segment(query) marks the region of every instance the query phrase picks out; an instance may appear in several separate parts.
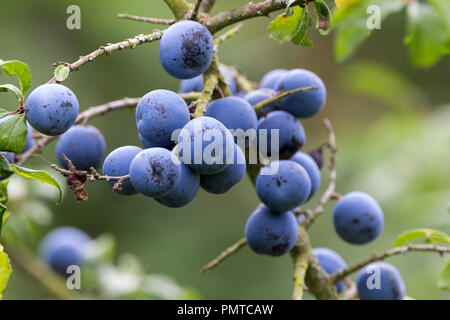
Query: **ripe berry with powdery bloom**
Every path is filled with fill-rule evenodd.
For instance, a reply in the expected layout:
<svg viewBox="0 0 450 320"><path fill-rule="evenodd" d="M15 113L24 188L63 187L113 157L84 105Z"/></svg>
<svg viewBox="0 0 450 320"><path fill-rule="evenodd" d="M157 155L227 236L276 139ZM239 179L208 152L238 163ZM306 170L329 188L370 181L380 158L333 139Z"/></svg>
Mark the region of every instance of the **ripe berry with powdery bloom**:
<svg viewBox="0 0 450 320"><path fill-rule="evenodd" d="M143 150L139 147L133 146L123 146L112 151L106 158L103 164L103 174L112 177L120 177L125 176L129 174L130 165L132 161L137 154ZM123 195L132 195L137 193L129 180L124 180L121 185L121 190L114 190ZM112 188L116 183L116 181L108 181L108 183Z"/></svg>
<svg viewBox="0 0 450 320"><path fill-rule="evenodd" d="M320 170L317 164L313 158L309 155L303 152L299 151L290 158L290 160L296 162L305 168L310 178L311 182L311 195L307 198L311 198L316 192L319 188L321 183L321 175Z"/></svg>
<svg viewBox="0 0 450 320"><path fill-rule="evenodd" d="M140 134L149 142L163 146L168 146L172 144L172 134L177 130L182 128L190 119L190 114L185 101L176 93L166 90L155 90L145 95L138 103L136 111L136 123Z"/></svg>
<svg viewBox="0 0 450 320"><path fill-rule="evenodd" d="M282 99L279 104L281 110L287 111L297 118L308 118L313 116L320 112L325 105L327 96L326 89L324 83L317 75L310 71L302 69L295 69L286 74L278 84L275 90L278 91L282 90L287 91L313 86L317 89L297 93Z"/></svg>
<svg viewBox="0 0 450 320"><path fill-rule="evenodd" d="M163 148L149 148L151 149L146 149L137 154L131 163L130 168L130 180L136 191L147 196L156 198L164 196L168 194L174 189L181 177L181 164L177 157L171 152Z"/></svg>
<svg viewBox="0 0 450 320"><path fill-rule="evenodd" d="M235 142L232 135L220 121L210 117L206 116L194 119L187 123L180 133L178 141L179 154L183 162L188 165L197 172L204 175L216 174L228 168L227 159L233 155Z"/></svg>
<svg viewBox="0 0 450 320"><path fill-rule="evenodd" d="M217 194L223 194L229 191L237 184L244 179L246 172L246 161L244 153L238 145L235 145L235 151L233 161L226 169L216 174L212 175L205 175L201 176L201 187L206 191L210 193Z"/></svg>
<svg viewBox="0 0 450 320"><path fill-rule="evenodd" d="M167 72L176 78L185 79L191 79L204 73L210 66L213 58L214 40L209 30L200 23L188 20L184 20L176 23L167 29L164 33L160 41L159 54L161 63Z"/></svg>
<svg viewBox="0 0 450 320"><path fill-rule="evenodd" d="M258 122L256 113L251 105L244 99L237 97L229 97L215 100L209 104L204 115L217 119L228 129L233 131L236 141L239 142L241 138L243 143L246 139L245 132L250 129L254 129L253 137L255 137Z"/></svg>
<svg viewBox="0 0 450 320"><path fill-rule="evenodd" d="M287 211L295 208L304 203L308 198L311 192L311 182L308 174L302 166L295 162L287 160L273 161L263 168L256 179L256 189L258 197L266 206L275 211L280 212Z"/></svg>
<svg viewBox="0 0 450 320"><path fill-rule="evenodd" d="M200 175L185 164L181 163L181 174L180 179L173 190L172 190L166 195L160 198L156 198L155 200L160 203L168 207L175 208L179 208L184 206L190 203L195 197L199 189L200 183Z"/></svg>
<svg viewBox="0 0 450 320"><path fill-rule="evenodd" d="M25 109L27 119L35 129L44 134L51 136L59 135L67 131L73 124L77 117L79 109L79 105L76 95L68 88L59 84L44 84L33 90L27 99Z"/></svg>
<svg viewBox="0 0 450 320"><path fill-rule="evenodd" d="M336 231L341 238L346 241L353 244L364 244L375 240L381 233L384 227L384 218L382 210L377 202L372 197L365 193L361 192L351 192L342 197L336 204L334 208L333 215L334 226Z"/></svg>
<svg viewBox="0 0 450 320"><path fill-rule="evenodd" d="M402 300L405 296L405 286L401 275L397 269L390 264L382 262L376 262L365 267L359 274L357 278L356 283L359 298L362 300Z"/></svg>
<svg viewBox="0 0 450 320"><path fill-rule="evenodd" d="M301 123L290 114L284 111L273 111L265 117L261 118L258 127L258 139L260 139L258 144L260 148L262 142L267 142L267 155L271 155L277 151L273 145L272 147L272 134L274 134L273 130L278 130L279 138L277 142L279 147L279 152L280 158L289 158L303 146L306 140L306 137L304 129ZM265 136L261 130L266 130L267 135L267 139L264 138Z"/></svg>
<svg viewBox="0 0 450 320"><path fill-rule="evenodd" d="M261 81L260 86L260 88L264 88L276 90L278 82L288 73L288 70L281 69L277 69L271 71L265 75Z"/></svg>
<svg viewBox="0 0 450 320"><path fill-rule="evenodd" d="M103 136L98 129L92 126L87 126L75 125L68 131L59 138L56 148L56 152L60 163L64 168L68 169L68 165L61 155L65 154L70 159L75 167L79 170L83 170L88 171L92 167L96 169L101 165L106 151L106 144Z"/></svg>
<svg viewBox="0 0 450 320"><path fill-rule="evenodd" d="M253 251L259 254L264 254L272 256L280 256L285 254L292 249L298 237L298 225L295 216L291 211L281 212L274 212L264 205L260 205L251 215L246 223L245 232L246 239L249 246Z"/></svg>

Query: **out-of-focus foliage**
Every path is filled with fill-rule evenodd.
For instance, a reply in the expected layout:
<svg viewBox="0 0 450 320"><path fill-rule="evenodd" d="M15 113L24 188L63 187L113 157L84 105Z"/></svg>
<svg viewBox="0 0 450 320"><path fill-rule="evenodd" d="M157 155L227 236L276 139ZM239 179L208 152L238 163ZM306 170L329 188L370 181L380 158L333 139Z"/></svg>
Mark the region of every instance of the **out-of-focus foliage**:
<svg viewBox="0 0 450 320"><path fill-rule="evenodd" d="M308 136L304 151L314 149L326 139L320 119L328 116L335 127L338 141L338 191L344 193L357 189L369 192L379 201L386 215L386 229L378 240L366 247L354 247L342 242L332 229L331 204L310 231L313 247L328 247L338 252L350 264L391 247L398 235L404 230L422 227L433 228L449 233L450 227L448 209L449 198L448 135L448 76L444 71L450 67L448 58L441 59L435 67L424 71L410 67L402 40L407 15L400 14L384 21L382 30L374 32L345 67L336 64L333 54L333 34L326 37L311 33L314 49L271 41L265 32L269 22L266 18L259 18L248 22L240 33L220 47L221 63L239 66L253 81L259 81L266 72L278 68L307 68L319 74L327 85L328 104L317 118L302 121ZM109 233L116 239L116 257L131 253L139 258L142 268L152 274L166 274L185 286L196 288L206 299L290 299L292 284L292 263L289 257L273 259L256 255L245 248L209 274L198 276L198 269L226 247L243 236L245 221L259 203L250 181L246 180L225 196L214 196L201 192L192 204L180 210L167 209L142 195L127 199L113 193L106 183L99 182L87 185L92 199L82 204L76 204L69 195L59 208L53 204L58 195L53 187L16 178L9 188L11 214L4 230L5 238L15 232L14 238L33 249L47 231L62 225L74 225L94 236ZM117 13L126 12L137 15L173 18L163 1L136 0L128 7L119 1L77 1L82 13L81 30L68 30L65 25L68 0L25 0L4 2L0 14L0 35L4 44L0 54L5 59L17 58L27 62L33 70L33 87L47 82L53 75L55 61L71 62L107 43L119 41L141 33L149 33L155 26L116 18ZM103 57L72 74L65 82L79 97L81 110L126 96L141 96L152 90L164 88L177 92L180 82L166 74L159 63L157 42ZM436 283L446 261L436 254L412 253L389 259L400 271L405 280L409 296L420 299L449 299L448 292L438 289ZM121 110L90 121L106 136L108 152L124 145L139 145L133 110ZM8 299L49 298L48 294L17 268L11 277L4 296ZM388 73L376 80L369 76L349 72L352 63L364 60L382 61L384 70L390 66L407 84L394 84L400 88L392 91ZM54 147L51 143L42 154L26 164L33 168L44 168L49 163L57 163ZM238 7L245 2L239 0L218 1L214 13ZM12 111L17 99L12 94L2 94L2 105ZM33 192L44 198L38 201L24 201ZM18 186L34 186L33 191ZM369 91L370 87L376 88L377 94ZM370 75L378 63L367 71ZM8 79L3 72L0 80ZM340 76L348 71L349 77ZM361 81L372 85L362 86Z"/></svg>

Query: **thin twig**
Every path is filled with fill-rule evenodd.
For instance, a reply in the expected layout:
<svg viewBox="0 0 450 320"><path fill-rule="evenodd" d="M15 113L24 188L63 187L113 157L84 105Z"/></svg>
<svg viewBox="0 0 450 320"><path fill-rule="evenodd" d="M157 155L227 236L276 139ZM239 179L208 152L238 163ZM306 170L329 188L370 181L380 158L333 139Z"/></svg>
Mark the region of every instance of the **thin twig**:
<svg viewBox="0 0 450 320"><path fill-rule="evenodd" d="M190 17L190 20L197 20L198 12L199 14L200 7L203 1L204 0L196 0L195 4Z"/></svg>
<svg viewBox="0 0 450 320"><path fill-rule="evenodd" d="M128 14L124 13L122 14L118 14L117 17L121 19L126 19L141 22L163 25L170 25L174 24L177 20L169 19L163 19L159 18L145 17Z"/></svg>
<svg viewBox="0 0 450 320"><path fill-rule="evenodd" d="M105 46L101 46L100 48L85 56L81 56L78 60L68 65L71 72L78 69L82 66L96 59L101 56L110 54L116 51L129 48L132 49L141 44L153 42L161 39L163 31L156 30L151 33L146 35L142 34L125 40L117 43L112 44L108 44ZM56 83L56 78L54 77L47 83Z"/></svg>
<svg viewBox="0 0 450 320"><path fill-rule="evenodd" d="M283 9L286 7L285 1L275 0L265 0L265 1L254 3L251 2L244 6L240 8L234 9L230 11L220 13L207 19L201 22L213 33L214 33L226 27L236 23L244 20L262 16L268 16L272 12Z"/></svg>
<svg viewBox="0 0 450 320"><path fill-rule="evenodd" d="M203 274L210 270L214 268L225 260L230 256L238 251L246 245L246 239L242 238L234 244L225 250L217 257L210 262L201 269L200 273Z"/></svg>
<svg viewBox="0 0 450 320"><path fill-rule="evenodd" d="M214 42L215 46L218 46L222 44L229 38L236 34L242 29L244 25L243 24L239 24L228 30L223 34L215 38Z"/></svg>
<svg viewBox="0 0 450 320"><path fill-rule="evenodd" d="M353 265L331 276L331 281L336 282L357 271L370 264L374 262L383 260L389 257L413 251L430 252L435 252L441 254L450 254L450 247L436 245L424 244L410 244L410 245L394 248L380 254L374 254L369 258Z"/></svg>
<svg viewBox="0 0 450 320"><path fill-rule="evenodd" d="M98 180L123 182L127 180L131 177L129 175L113 177L114 176L100 175L94 170L93 172L91 169L91 173L86 172L88 171L82 171L86 173L87 180L91 182ZM62 176L67 177L73 174L74 172L73 170L69 170L61 168L55 164L52 164L50 167L61 174Z"/></svg>
<svg viewBox="0 0 450 320"><path fill-rule="evenodd" d="M328 186L317 205L312 211L310 210L307 211L307 218L304 224L306 228L310 227L318 216L322 213L326 204L335 197L336 181L337 176L336 169L336 155L337 149L335 133L331 123L328 119L324 119L323 122L326 129L328 133L328 142L324 146L328 147L330 151L329 166L329 179Z"/></svg>
<svg viewBox="0 0 450 320"><path fill-rule="evenodd" d="M288 91L282 92L280 92L272 97L269 98L255 105L254 106L254 110L258 113L259 113L266 107L274 104L289 96L302 92L306 92L312 90L316 90L319 88L312 86L307 86L309 87L300 88Z"/></svg>

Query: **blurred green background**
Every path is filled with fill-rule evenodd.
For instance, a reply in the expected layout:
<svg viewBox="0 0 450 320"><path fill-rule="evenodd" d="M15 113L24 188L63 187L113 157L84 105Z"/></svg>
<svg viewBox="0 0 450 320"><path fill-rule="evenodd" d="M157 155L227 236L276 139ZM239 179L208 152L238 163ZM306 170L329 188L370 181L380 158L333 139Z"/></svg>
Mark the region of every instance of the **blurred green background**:
<svg viewBox="0 0 450 320"><path fill-rule="evenodd" d="M239 66L253 81L259 81L264 74L274 68L307 68L317 73L324 81L328 90L328 104L318 117L302 121L307 132L308 140L305 150L313 149L327 138L320 121L327 116L335 126L338 142L338 192L344 193L357 189L371 193L382 205L385 215L385 231L379 239L367 246L352 246L339 239L333 229L331 218L332 204L311 229L311 241L315 247L329 247L339 252L349 264L369 256L374 251L380 251L391 247L396 236L407 229L425 227L450 231L449 207L450 195L450 128L449 81L450 59L446 58L430 70L420 70L410 65L403 41L405 22L403 13L394 15L384 22L381 30L374 33L351 61L343 65L335 64L333 54L333 36L322 37L311 33L315 48L309 49L290 45L280 45L266 35L269 18L259 18L247 22L245 28L220 48L220 61L226 64ZM278 259L253 254L247 247L210 273L202 276L197 273L200 267L242 236L246 219L259 203L250 181L246 179L228 194L217 196L200 191L195 201L185 208L175 210L166 208L143 196L125 197L114 194L105 182L88 185L90 200L81 204L75 203L72 193L66 189L63 205L56 207L52 201L48 203L54 214L51 224L40 230L40 236L58 225L74 225L94 236L107 232L116 236L119 253L131 253L141 258L145 272L166 274L183 286L195 288L204 299L289 299L292 291L292 265L289 255ZM0 56L3 60L18 59L28 63L33 75L32 89L51 79L54 61L73 61L108 42L116 42L141 33L148 33L158 26L116 19L116 14L125 13L171 19L171 13L162 1L135 0L130 2L100 0L75 2L81 7L82 29L71 31L66 28L66 8L75 1L24 0L2 2L0 13ZM73 73L65 83L77 94L81 109L124 97L139 97L152 90L162 88L177 91L179 82L164 71L158 60L158 42L103 57ZM408 296L421 299L450 299L449 292L438 289L436 282L446 260L434 254L412 253L389 260L401 270L405 280ZM97 126L106 138L108 152L122 145L139 144L133 110L122 110L92 120L91 124ZM15 268L5 294L6 299L52 298L19 269ZM48 165L56 161L53 142L41 156L30 160L29 167L50 169ZM240 6L248 1L219 0L215 12ZM15 108L13 96L1 94L1 104L11 110Z"/></svg>

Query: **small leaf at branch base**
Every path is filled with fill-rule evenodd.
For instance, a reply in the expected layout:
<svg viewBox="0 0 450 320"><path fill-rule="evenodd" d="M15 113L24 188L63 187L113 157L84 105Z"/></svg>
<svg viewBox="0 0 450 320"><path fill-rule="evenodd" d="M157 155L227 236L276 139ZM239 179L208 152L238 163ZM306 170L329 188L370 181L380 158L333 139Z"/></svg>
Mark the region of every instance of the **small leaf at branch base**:
<svg viewBox="0 0 450 320"><path fill-rule="evenodd" d="M319 34L323 35L327 35L328 34L330 30L331 20L331 13L327 4L322 0L316 0L312 3L314 4L316 23L316 30Z"/></svg>
<svg viewBox="0 0 450 320"><path fill-rule="evenodd" d="M444 268L441 272L440 277L438 283L438 287L444 290L450 290L450 259L449 259L446 264Z"/></svg>
<svg viewBox="0 0 450 320"><path fill-rule="evenodd" d="M27 64L24 63L20 61L14 60L10 60L12 61L1 61L0 63L0 67L6 71L10 76L15 75L18 77L21 87L22 96L29 88L31 83L31 79L32 79L30 70Z"/></svg>
<svg viewBox="0 0 450 320"><path fill-rule="evenodd" d="M405 232L398 236L394 243L394 247L399 247L404 245L414 240L425 238L427 242L438 242L448 244L450 244L450 238L447 234L443 232L438 230L422 228L423 229L415 229L409 230Z"/></svg>
<svg viewBox="0 0 450 320"><path fill-rule="evenodd" d="M448 26L444 16L434 7L426 3L413 2L408 5L408 21L407 36L405 41L408 45L411 59L414 64L421 67L430 67L437 63L439 60L447 51L446 47L448 42Z"/></svg>
<svg viewBox="0 0 450 320"><path fill-rule="evenodd" d="M24 113L19 115L15 115L9 119L3 122L0 126L0 151L8 151L16 153L21 153L26 143L26 137L28 129L26 123L26 119Z"/></svg>
<svg viewBox="0 0 450 320"><path fill-rule="evenodd" d="M7 92L9 91L15 94L17 99L20 100L22 96L22 93L20 89L15 86L11 84L3 84L5 85L0 85L0 92Z"/></svg>
<svg viewBox="0 0 450 320"><path fill-rule="evenodd" d="M2 246L0 244L0 300L2 299L2 295L7 285L10 276L12 272L11 264L7 255L4 251Z"/></svg>
<svg viewBox="0 0 450 320"><path fill-rule="evenodd" d="M62 82L63 81L68 77L70 73L70 69L68 66L60 65L55 69L54 73L55 77L58 82Z"/></svg>
<svg viewBox="0 0 450 320"><path fill-rule="evenodd" d="M286 14L279 15L275 20L270 23L268 30L269 36L281 43L291 40L292 36L294 35L300 24L303 12L303 8L297 6L293 8L293 12L291 16L287 16Z"/></svg>
<svg viewBox="0 0 450 320"><path fill-rule="evenodd" d="M20 175L24 177L36 180L45 183L49 184L57 188L59 192L59 198L57 204L60 204L62 200L62 190L58 183L48 172L41 170L34 170L18 166L12 164L11 166L14 171L15 172Z"/></svg>
<svg viewBox="0 0 450 320"><path fill-rule="evenodd" d="M309 47L311 48L313 45L308 36L306 32L308 28L312 26L312 18L308 10L303 10L303 12L300 23L292 39L292 43L295 44L304 46Z"/></svg>

